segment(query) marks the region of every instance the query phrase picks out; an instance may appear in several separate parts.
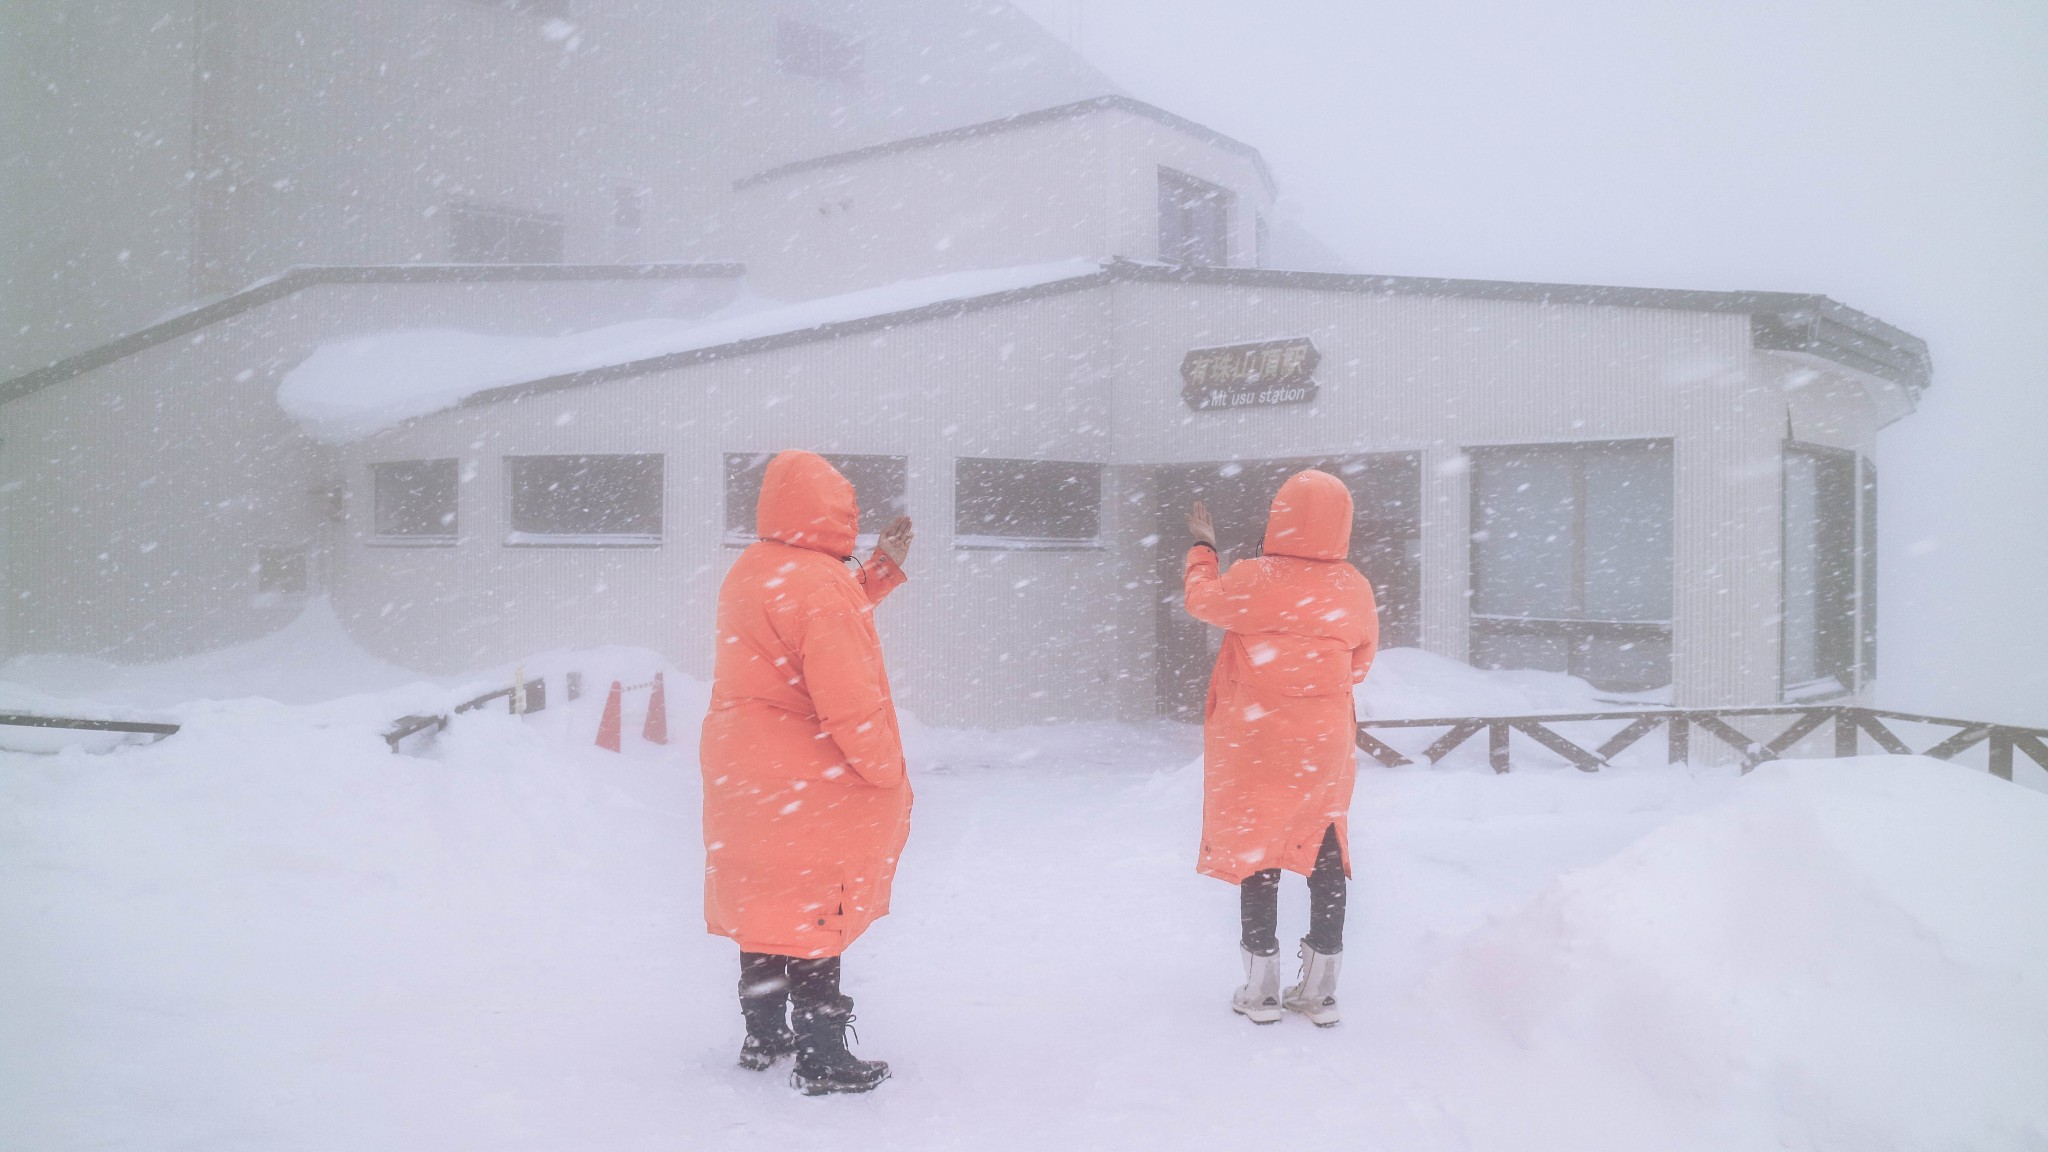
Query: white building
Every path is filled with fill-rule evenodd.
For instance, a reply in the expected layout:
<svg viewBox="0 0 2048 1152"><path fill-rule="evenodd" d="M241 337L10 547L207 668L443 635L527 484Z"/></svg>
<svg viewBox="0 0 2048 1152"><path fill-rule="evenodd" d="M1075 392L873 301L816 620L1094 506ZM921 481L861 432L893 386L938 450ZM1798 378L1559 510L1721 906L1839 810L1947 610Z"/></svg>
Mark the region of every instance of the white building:
<svg viewBox="0 0 2048 1152"><path fill-rule="evenodd" d="M843 461L872 523L906 509L921 526L911 583L880 618L901 700L929 721L986 724L1183 712L1198 702L1212 639L1177 609L1182 509L1199 496L1216 508L1227 552L1250 546L1279 479L1311 462L1345 475L1358 499L1355 557L1380 592L1387 645L1415 645L1483 665L1571 670L1617 692L1669 686L1677 702L1704 707L1867 692L1874 676L1876 430L1909 413L1930 372L1921 341L1821 297L1392 278L1290 270L1263 237L1274 187L1253 148L1112 92L771 163L731 178L720 233L736 263L305 268L0 384L0 652L63 649L158 657L276 627L311 595L326 593L366 649L441 672L563 647L635 642L708 673L712 604L726 564L750 535L752 486L767 452L802 445Z"/></svg>

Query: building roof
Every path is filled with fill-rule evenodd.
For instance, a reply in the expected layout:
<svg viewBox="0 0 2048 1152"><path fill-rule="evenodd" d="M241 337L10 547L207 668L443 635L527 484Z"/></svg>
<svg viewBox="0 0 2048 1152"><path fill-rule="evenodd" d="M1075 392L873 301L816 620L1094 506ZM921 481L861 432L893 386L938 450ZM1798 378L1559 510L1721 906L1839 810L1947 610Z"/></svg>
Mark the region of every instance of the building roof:
<svg viewBox="0 0 2048 1152"><path fill-rule="evenodd" d="M744 276L743 264L706 262L603 265L579 264L414 264L359 266L298 266L256 282L229 295L182 309L144 328L0 383L1 404L197 331L309 287L332 284L414 284L724 278Z"/></svg>
<svg viewBox="0 0 2048 1152"><path fill-rule="evenodd" d="M1275 182L1261 154L1255 147L1163 109L1126 96L1107 95L987 121L787 163L738 179L733 186L738 190L808 171L834 167L874 157L926 148L1084 116L1103 110L1118 110L1152 120L1250 160L1269 195L1276 194Z"/></svg>
<svg viewBox="0 0 2048 1152"><path fill-rule="evenodd" d="M1229 285L1367 294L1493 299L1548 304L1650 308L1749 315L1756 348L1807 353L1904 386L1915 397L1931 383L1931 360L1923 340L1820 295L1756 292L1723 292L1298 272L1281 270L1178 267L1114 259L1064 277L1045 278L997 291L955 295L895 310L863 313L723 343L692 341L690 347L475 392L461 401L465 405L487 404L536 393L583 386L659 372L691 364L891 328L1119 282ZM940 283L982 274L958 274L911 283L941 287Z"/></svg>
<svg viewBox="0 0 2048 1152"><path fill-rule="evenodd" d="M1914 397L1931 384L1931 361L1925 341L1821 295L1762 292L1724 292L1161 265L1115 259L954 273L780 307L761 307L635 332L634 337L593 350L580 334L534 341L565 340L560 356L537 346L526 361L533 374L511 381L474 380L466 388L438 388L436 408L475 405L660 372L691 364L902 326L1115 283L1200 284L1363 294L1505 300L1544 304L1646 308L1748 315L1755 347L1811 355L1902 386ZM0 403L90 370L312 284L487 280L584 279L741 275L738 264L622 266L421 266L299 269L0 386Z"/></svg>
<svg viewBox="0 0 2048 1152"><path fill-rule="evenodd" d="M710 314L693 318L647 318L584 331L550 335L514 335L431 328L375 332L326 341L282 376L277 389L278 404L305 432L325 442L342 443L506 389L528 390L536 379L571 379L581 383L642 372L649 361L681 363L700 350L768 347L813 340L820 331L846 331L878 316L895 316L1039 287L1104 277L1099 260L1075 259L1038 265L948 273L791 304L745 296Z"/></svg>
<svg viewBox="0 0 2048 1152"><path fill-rule="evenodd" d="M1237 284L1330 291L1511 300L1550 304L1576 304L1749 314L1755 348L1811 354L1905 387L1916 397L1932 383L1932 362L1926 342L1901 329L1821 295L1751 291L1714 291L1309 272L1260 269L1198 268L1119 262L1116 272L1121 278L1156 282Z"/></svg>

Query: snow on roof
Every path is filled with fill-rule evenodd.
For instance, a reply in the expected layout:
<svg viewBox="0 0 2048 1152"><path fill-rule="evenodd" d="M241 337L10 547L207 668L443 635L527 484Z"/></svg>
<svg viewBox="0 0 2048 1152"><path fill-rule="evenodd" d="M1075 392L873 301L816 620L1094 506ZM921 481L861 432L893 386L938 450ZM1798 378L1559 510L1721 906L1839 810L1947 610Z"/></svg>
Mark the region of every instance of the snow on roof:
<svg viewBox="0 0 2048 1152"><path fill-rule="evenodd" d="M749 296L709 316L693 319L643 319L582 332L550 336L519 336L434 328L396 330L323 343L281 379L277 396L281 408L312 437L327 443L345 443L458 404L480 392L569 374L1038 286L1101 273L1104 264L1092 259L1073 259L1044 264L952 273L788 305Z"/></svg>

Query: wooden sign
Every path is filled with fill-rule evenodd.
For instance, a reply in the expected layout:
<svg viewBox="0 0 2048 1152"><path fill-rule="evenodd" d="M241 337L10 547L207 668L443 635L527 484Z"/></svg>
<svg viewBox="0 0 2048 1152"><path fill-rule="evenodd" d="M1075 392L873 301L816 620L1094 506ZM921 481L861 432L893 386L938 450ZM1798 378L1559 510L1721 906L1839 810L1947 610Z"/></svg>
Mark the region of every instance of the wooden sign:
<svg viewBox="0 0 2048 1152"><path fill-rule="evenodd" d="M1312 377L1321 357L1309 337L1299 337L1259 343L1195 349L1186 353L1181 368L1184 400L1191 409L1198 411L1308 403L1317 398L1318 386Z"/></svg>

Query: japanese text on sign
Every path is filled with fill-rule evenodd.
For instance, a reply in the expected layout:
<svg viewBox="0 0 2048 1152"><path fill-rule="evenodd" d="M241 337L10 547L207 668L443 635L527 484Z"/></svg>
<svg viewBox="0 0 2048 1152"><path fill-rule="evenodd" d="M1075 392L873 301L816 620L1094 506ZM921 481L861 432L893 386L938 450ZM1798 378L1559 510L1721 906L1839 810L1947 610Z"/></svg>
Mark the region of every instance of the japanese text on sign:
<svg viewBox="0 0 2048 1152"><path fill-rule="evenodd" d="M1319 388L1312 377L1320 357L1310 338L1300 337L1283 340L1192 350L1185 355L1181 368L1184 400L1190 408L1199 411L1246 407L1307 403L1315 399Z"/></svg>

